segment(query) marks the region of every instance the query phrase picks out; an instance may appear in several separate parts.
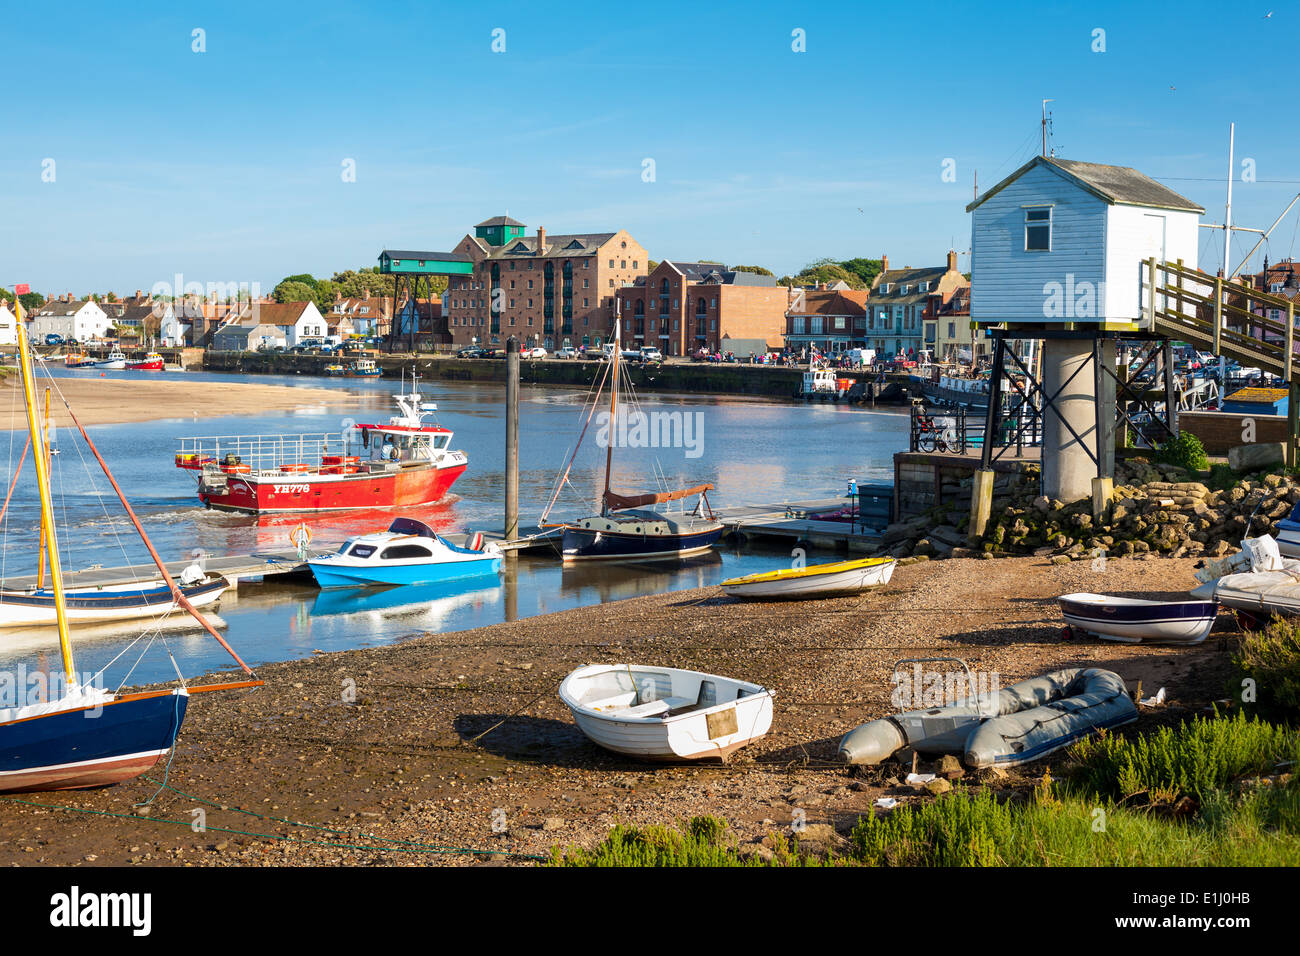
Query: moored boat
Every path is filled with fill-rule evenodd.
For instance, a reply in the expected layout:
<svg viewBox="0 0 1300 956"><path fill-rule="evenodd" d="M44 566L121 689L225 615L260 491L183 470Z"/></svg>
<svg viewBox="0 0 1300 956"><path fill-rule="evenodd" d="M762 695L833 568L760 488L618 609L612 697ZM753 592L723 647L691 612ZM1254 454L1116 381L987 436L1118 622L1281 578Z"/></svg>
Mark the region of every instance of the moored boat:
<svg viewBox="0 0 1300 956"><path fill-rule="evenodd" d="M126 368L131 370L146 371L162 371L164 368L164 360L162 354L155 352L149 352L143 360L127 361Z"/></svg>
<svg viewBox="0 0 1300 956"><path fill-rule="evenodd" d="M195 473L199 500L207 507L219 510L266 514L406 507L437 503L468 466L466 453L449 448L453 432L424 420L437 406L423 401L414 378L410 392L394 396L400 414L391 417L387 424L358 424L349 433L182 438L175 459L176 467Z"/></svg>
<svg viewBox="0 0 1300 956"><path fill-rule="evenodd" d="M626 414L619 409L620 380L624 374L619 343L621 319L616 316L611 363L589 406L587 421L593 416L607 380L611 391L606 421L604 485L600 513L558 524L562 531L561 556L564 563L593 560L632 561L674 559L700 554L714 547L726 528L713 516L706 494L714 488L712 484L661 492L621 494L611 490L613 449L626 429ZM585 425L539 524L548 528L547 518L566 482L586 431ZM699 496L692 511L658 512L648 507Z"/></svg>
<svg viewBox="0 0 1300 956"><path fill-rule="evenodd" d="M460 547L449 542L423 523L408 517L394 520L388 530L350 538L334 553L308 561L308 565L321 588L357 587L371 585L425 585L497 574L504 559L500 547L491 541L476 547Z"/></svg>
<svg viewBox="0 0 1300 956"><path fill-rule="evenodd" d="M159 580L125 585L65 589L63 593L66 618L72 624L162 617L177 610L179 606L170 586ZM0 628L52 625L56 623L56 597L51 589L34 589L21 591L0 589ZM181 584L181 591L195 608L214 605L229 587L229 582L218 576L190 585Z"/></svg>
<svg viewBox="0 0 1300 956"><path fill-rule="evenodd" d="M1196 644L1204 640L1214 625L1218 612L1218 604L1212 600L1157 601L1089 593L1074 593L1060 596L1058 602L1067 625L1106 640L1128 643L1163 643Z"/></svg>
<svg viewBox="0 0 1300 956"><path fill-rule="evenodd" d="M755 599L801 599L858 593L888 583L897 564L895 558L867 558L805 567L763 572L725 580L720 585L726 594L736 597Z"/></svg>
<svg viewBox="0 0 1300 956"><path fill-rule="evenodd" d="M654 761L726 759L731 753L766 734L772 723L774 692L757 684L701 672L645 665L588 665L571 672L560 685L559 697L572 714L579 729L595 743L613 752Z"/></svg>
<svg viewBox="0 0 1300 956"><path fill-rule="evenodd" d="M20 792L99 787L129 780L150 769L174 747L191 692L259 686L261 681L236 682L133 693L112 693L94 685L97 675L85 679L76 672L70 635L68 597L63 586L48 467L49 449L36 412L33 365L21 305L16 303L18 356L28 425L28 447L32 449L40 507L40 531L48 549L52 611L59 642L62 673L51 676L53 685L43 699L14 700L13 705L0 709L0 792ZM99 464L154 561L171 597L220 642L248 675L253 672L197 610L167 570L102 457L70 408L72 422Z"/></svg>
<svg viewBox="0 0 1300 956"><path fill-rule="evenodd" d="M1136 721L1137 707L1118 674L1099 668L1062 669L991 692L966 696L951 705L931 707L897 714L861 725L843 737L838 750L842 759L851 764L878 764L904 746L926 754L961 753L967 765L977 768L1016 765L1044 757L1090 734Z"/></svg>
<svg viewBox="0 0 1300 956"><path fill-rule="evenodd" d="M124 370L127 366L127 362L125 354L119 348L114 348L110 353L106 360L94 362L94 367L107 370Z"/></svg>

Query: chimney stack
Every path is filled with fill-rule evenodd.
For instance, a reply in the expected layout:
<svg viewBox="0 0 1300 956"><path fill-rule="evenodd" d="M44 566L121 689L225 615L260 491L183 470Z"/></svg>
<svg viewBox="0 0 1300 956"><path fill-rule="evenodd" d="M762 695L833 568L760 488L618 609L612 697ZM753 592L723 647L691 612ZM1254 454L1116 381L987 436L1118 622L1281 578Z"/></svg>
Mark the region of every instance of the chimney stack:
<svg viewBox="0 0 1300 956"><path fill-rule="evenodd" d="M958 271L957 256L955 250L949 250L947 258L947 268L949 272L954 272Z"/></svg>
<svg viewBox="0 0 1300 956"><path fill-rule="evenodd" d="M143 298L143 293L141 289L137 289L135 293L135 300L139 300Z"/></svg>
<svg viewBox="0 0 1300 956"><path fill-rule="evenodd" d="M544 255L546 251L546 231L544 227L538 227L538 239L537 243L538 249L538 255Z"/></svg>
<svg viewBox="0 0 1300 956"><path fill-rule="evenodd" d="M882 274L889 271L889 261L887 255L882 255L881 264L881 270Z"/></svg>

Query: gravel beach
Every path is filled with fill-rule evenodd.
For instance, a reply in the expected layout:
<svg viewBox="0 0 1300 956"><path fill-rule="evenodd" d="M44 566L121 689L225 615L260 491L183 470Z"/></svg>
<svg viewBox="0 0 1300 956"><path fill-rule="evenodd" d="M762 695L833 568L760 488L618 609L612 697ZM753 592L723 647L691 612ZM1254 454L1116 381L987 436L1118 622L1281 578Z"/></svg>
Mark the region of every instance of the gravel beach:
<svg viewBox="0 0 1300 956"><path fill-rule="evenodd" d="M1100 573L1086 561L1058 565L1027 557L1001 560L956 559L903 566L885 588L861 596L794 603L746 604L708 588L613 602L464 632L414 635L398 645L313 656L260 669L264 689L193 696L165 789L146 808L136 807L160 788L144 779L96 792L27 794L28 803L98 811L95 815L0 801L0 862L21 865L527 864L555 844L594 844L616 823L671 823L703 812L723 816L743 840L753 840L801 816L833 840L883 794L916 801L930 797L897 784L898 764L853 771L835 761L838 739L857 724L891 713L889 677L895 659L918 656L959 656L976 672L996 674L1002 686L1063 666L1099 666L1115 670L1146 696L1165 686L1170 701L1160 710L1143 709L1139 730L1200 710L1224 694L1232 620L1224 614L1207 642L1194 648L1067 641L1054 597L1072 591L1176 596L1192 585L1193 559L1112 559ZM599 750L580 734L555 694L562 676L583 663L656 662L741 677L777 690L772 732L726 763L674 766L640 764ZM1060 754L1004 778L980 778L993 786L1026 785ZM476 854L434 852L445 848L475 848ZM201 809L207 830L191 829Z"/></svg>

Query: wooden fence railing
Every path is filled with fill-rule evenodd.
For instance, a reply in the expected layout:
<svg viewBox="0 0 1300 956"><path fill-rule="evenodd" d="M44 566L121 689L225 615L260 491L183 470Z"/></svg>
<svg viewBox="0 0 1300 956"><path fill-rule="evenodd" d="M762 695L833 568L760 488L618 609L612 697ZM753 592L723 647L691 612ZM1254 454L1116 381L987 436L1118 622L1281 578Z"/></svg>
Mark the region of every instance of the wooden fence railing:
<svg viewBox="0 0 1300 956"><path fill-rule="evenodd" d="M1295 332L1295 303L1284 296L1262 292L1242 283L1230 281L1185 266L1180 262L1161 262L1152 257L1143 263L1141 273L1143 301L1150 329L1163 336L1202 347L1248 366L1255 366L1294 383L1300 370L1294 360ZM1280 321L1268 317L1275 310L1286 318Z"/></svg>

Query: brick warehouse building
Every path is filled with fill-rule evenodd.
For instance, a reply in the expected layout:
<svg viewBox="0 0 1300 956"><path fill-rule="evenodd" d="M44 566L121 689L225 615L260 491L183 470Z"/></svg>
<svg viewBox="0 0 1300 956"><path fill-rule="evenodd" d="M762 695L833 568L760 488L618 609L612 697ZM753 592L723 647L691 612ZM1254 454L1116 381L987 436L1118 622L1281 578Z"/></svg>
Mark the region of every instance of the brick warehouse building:
<svg viewBox="0 0 1300 956"><path fill-rule="evenodd" d="M616 291L644 276L649 266L646 250L624 230L606 233L550 235L540 226L535 236L525 236L526 225L503 215L480 222L453 250L471 260L474 269L472 277L451 277L445 298L448 331L455 346L501 344L511 335L517 335L525 346L541 346L552 350L566 344L577 346L602 343L612 329Z"/></svg>
<svg viewBox="0 0 1300 956"><path fill-rule="evenodd" d="M618 292L623 325L622 339L630 346L650 345L658 347L664 356L682 356L703 348L709 351L735 351L741 358L761 342L776 350L782 347L789 291L776 283L774 277L728 270L719 263L694 263L665 261L658 264L654 271ZM744 343L739 350L727 343Z"/></svg>

